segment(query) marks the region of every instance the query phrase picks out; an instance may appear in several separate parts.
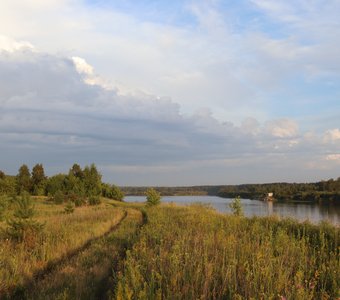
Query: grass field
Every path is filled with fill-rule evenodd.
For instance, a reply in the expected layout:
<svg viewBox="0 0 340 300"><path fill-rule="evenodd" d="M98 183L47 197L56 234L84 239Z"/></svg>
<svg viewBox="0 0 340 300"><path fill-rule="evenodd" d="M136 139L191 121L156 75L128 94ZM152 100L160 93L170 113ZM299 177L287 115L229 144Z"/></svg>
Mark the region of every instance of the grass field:
<svg viewBox="0 0 340 300"><path fill-rule="evenodd" d="M165 206L149 210L148 224L143 228L139 240L127 254L124 271L119 280L116 298L121 299L338 299L340 278L339 249L339 230L327 224L317 226L306 223L301 224L291 220L280 221L275 218L246 218L222 215L201 206L193 206L189 208Z"/></svg>
<svg viewBox="0 0 340 300"><path fill-rule="evenodd" d="M340 278L339 229L326 223L318 225L296 222L288 219L280 220L276 218L247 218L221 214L201 205L186 207L168 205L146 208L141 204L130 204L104 199L100 205L79 207L71 214L64 214L64 205L53 204L45 198L34 198L36 214L35 219L45 225L42 231L32 239L17 241L7 238L5 230L7 225L5 221L0 222L1 233L0 260L0 299L188 299L338 299ZM8 208L4 220L14 213Z"/></svg>

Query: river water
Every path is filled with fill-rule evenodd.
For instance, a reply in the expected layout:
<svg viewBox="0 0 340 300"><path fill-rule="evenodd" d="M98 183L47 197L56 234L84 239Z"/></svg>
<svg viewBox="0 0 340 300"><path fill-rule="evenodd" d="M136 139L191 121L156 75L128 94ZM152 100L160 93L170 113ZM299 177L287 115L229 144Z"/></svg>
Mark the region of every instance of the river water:
<svg viewBox="0 0 340 300"><path fill-rule="evenodd" d="M336 225L340 226L340 206L324 205L309 203L290 203L267 202L255 200L241 199L241 201L245 216L266 216L275 214L281 217L290 217L302 221L308 220L314 223L318 223L324 220L328 221ZM170 203L172 202L177 204L186 205L197 202L209 204L219 212L230 213L231 211L229 205L234 199L223 198L215 196L163 196L161 200L163 202ZM123 201L130 202L146 202L146 196L126 196Z"/></svg>

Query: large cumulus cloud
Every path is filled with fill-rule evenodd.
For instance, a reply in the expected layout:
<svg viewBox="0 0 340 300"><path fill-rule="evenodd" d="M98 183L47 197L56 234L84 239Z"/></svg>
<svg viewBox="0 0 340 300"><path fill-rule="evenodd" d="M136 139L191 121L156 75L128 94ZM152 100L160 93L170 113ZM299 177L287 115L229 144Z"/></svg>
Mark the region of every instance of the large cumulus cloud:
<svg viewBox="0 0 340 300"><path fill-rule="evenodd" d="M1 168L10 173L15 173L21 162L29 163L43 162L49 172L64 171L72 163L76 161L83 164L94 162L102 169L106 179L115 181L121 184L176 184L221 183L269 180L270 175L275 180L285 178L292 168L297 166L301 169L298 174L307 174L310 169L326 168L332 176L335 172L331 165L338 160L339 128L332 128L323 134L305 132L301 133L295 120L287 119L269 120L263 124L252 118L246 119L239 127L228 121L222 122L215 119L207 108L187 116L181 115L179 105L168 99L142 93L136 94L121 93L117 87L106 85L84 58L76 57L70 58L38 52L32 45L3 38L0 54L0 134ZM281 168L282 176L272 175Z"/></svg>

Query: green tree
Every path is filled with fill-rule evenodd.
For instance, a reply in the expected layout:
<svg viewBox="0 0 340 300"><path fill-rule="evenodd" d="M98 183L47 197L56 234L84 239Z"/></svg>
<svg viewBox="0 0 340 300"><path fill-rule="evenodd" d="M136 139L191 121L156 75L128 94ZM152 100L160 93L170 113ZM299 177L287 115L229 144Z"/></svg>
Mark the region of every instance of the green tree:
<svg viewBox="0 0 340 300"><path fill-rule="evenodd" d="M0 172L0 195L5 195L14 196L16 193L16 181L15 177L11 176L6 176L1 170Z"/></svg>
<svg viewBox="0 0 340 300"><path fill-rule="evenodd" d="M90 168L87 165L84 169L84 182L85 192L86 196L90 197L91 196L99 196L101 193L102 188L101 185L101 175L98 171L95 165L96 164L91 164Z"/></svg>
<svg viewBox="0 0 340 300"><path fill-rule="evenodd" d="M21 241L26 241L30 243L30 245L35 241L38 232L43 228L43 224L40 223L33 219L35 212L34 206L30 196L27 192L23 192L21 196L16 199L16 208L14 212L13 217L7 221L8 227L7 232L11 238Z"/></svg>
<svg viewBox="0 0 340 300"><path fill-rule="evenodd" d="M229 205L232 210L233 214L237 216L243 216L243 208L241 203L241 199L238 195Z"/></svg>
<svg viewBox="0 0 340 300"><path fill-rule="evenodd" d="M154 206L160 204L161 199L161 195L155 189L151 188L148 188L146 192L146 205L149 206Z"/></svg>
<svg viewBox="0 0 340 300"><path fill-rule="evenodd" d="M67 176L64 174L58 174L48 178L46 184L46 194L50 196L54 196L57 191L61 191L65 193L66 193L66 186Z"/></svg>
<svg viewBox="0 0 340 300"><path fill-rule="evenodd" d="M76 177L81 179L82 181L84 178L84 173L80 166L81 165L79 165L75 163L69 171L69 175L72 174Z"/></svg>
<svg viewBox="0 0 340 300"><path fill-rule="evenodd" d="M32 176L31 180L32 184L31 190L33 195L40 195L38 196L44 195L46 182L46 178L43 166L42 164L37 164L33 167L32 172Z"/></svg>
<svg viewBox="0 0 340 300"><path fill-rule="evenodd" d="M31 189L31 175L28 167L26 166L28 165L23 164L19 169L19 171L16 177L16 179L17 193L20 194L24 192L28 192L29 193Z"/></svg>
<svg viewBox="0 0 340 300"><path fill-rule="evenodd" d="M102 196L108 198L113 199L118 201L122 201L125 195L124 194L119 187L105 183L103 183L102 186Z"/></svg>

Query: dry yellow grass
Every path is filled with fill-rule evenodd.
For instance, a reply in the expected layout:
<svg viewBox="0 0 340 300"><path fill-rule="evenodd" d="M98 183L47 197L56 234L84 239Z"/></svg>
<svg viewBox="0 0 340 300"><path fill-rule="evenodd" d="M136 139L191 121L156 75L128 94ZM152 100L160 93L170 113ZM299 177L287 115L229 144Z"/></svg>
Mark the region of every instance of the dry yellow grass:
<svg viewBox="0 0 340 300"><path fill-rule="evenodd" d="M57 260L65 256L72 251L80 247L89 240L102 235L121 220L124 215L124 211L118 207L114 207L106 202L98 206L89 206L77 208L73 214L63 214L64 206L51 204L41 197L40 199L35 199L36 203L35 207L37 212L35 219L45 224L43 231L39 234L29 241L18 242L7 239L4 231L0 237L1 241L0 252L0 294L12 288L22 284L40 270L44 269L50 262ZM3 221L1 227L5 229L6 225Z"/></svg>

